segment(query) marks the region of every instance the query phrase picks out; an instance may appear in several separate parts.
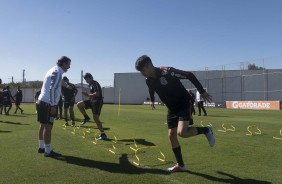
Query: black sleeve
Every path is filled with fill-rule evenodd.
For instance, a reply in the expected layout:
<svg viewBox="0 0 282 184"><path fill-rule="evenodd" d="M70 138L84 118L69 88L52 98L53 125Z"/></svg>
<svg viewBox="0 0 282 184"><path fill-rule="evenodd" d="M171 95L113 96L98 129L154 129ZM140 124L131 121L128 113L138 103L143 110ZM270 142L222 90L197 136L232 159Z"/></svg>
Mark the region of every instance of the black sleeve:
<svg viewBox="0 0 282 184"><path fill-rule="evenodd" d="M172 67L169 67L168 70L169 72L173 72L175 77L176 77L180 79L186 79L190 80L200 93L201 94L205 92L205 91L203 87L199 81L193 73L191 72L179 70Z"/></svg>
<svg viewBox="0 0 282 184"><path fill-rule="evenodd" d="M147 80L146 79L146 83L148 87L149 91L150 98L151 102L153 102L154 104L155 100L155 95L154 97L155 92L150 86Z"/></svg>

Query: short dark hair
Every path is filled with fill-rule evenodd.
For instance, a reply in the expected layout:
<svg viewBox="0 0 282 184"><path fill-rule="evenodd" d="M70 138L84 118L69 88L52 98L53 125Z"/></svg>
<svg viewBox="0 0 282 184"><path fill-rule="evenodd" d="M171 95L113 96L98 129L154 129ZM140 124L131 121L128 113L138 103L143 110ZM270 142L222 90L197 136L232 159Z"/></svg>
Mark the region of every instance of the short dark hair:
<svg viewBox="0 0 282 184"><path fill-rule="evenodd" d="M71 59L66 56L61 56L63 57L59 58L57 64L58 66L62 66L63 64L64 63L71 62Z"/></svg>
<svg viewBox="0 0 282 184"><path fill-rule="evenodd" d="M63 78L64 81L69 81L69 80L65 75Z"/></svg>
<svg viewBox="0 0 282 184"><path fill-rule="evenodd" d="M93 79L93 76L89 73L85 73L84 78L84 79L89 78Z"/></svg>
<svg viewBox="0 0 282 184"><path fill-rule="evenodd" d="M139 57L135 63L135 66L136 70L140 71L146 64L152 64L152 62L149 56L145 55L141 55L143 56Z"/></svg>

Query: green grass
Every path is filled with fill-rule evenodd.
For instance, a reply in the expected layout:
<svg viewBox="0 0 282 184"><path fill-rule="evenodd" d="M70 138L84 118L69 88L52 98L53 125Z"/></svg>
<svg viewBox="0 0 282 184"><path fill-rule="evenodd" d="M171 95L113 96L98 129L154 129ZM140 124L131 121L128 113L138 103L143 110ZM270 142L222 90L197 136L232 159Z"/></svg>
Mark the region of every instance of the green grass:
<svg viewBox="0 0 282 184"><path fill-rule="evenodd" d="M87 134L85 139L82 138L83 128L76 129L76 134L72 134L73 129L69 126L65 131L62 126L64 122L60 120L55 121L52 137L52 146L55 151L59 152L64 156L57 158L46 158L41 154L37 153L38 142L37 137L38 122L36 120L34 105L28 104L22 104L25 114L9 115L11 116L0 115L0 183L133 183L242 183L281 183L282 164L282 140L274 140L272 136L279 136L279 131L282 127L281 120L282 111L261 111L241 110L207 109L208 117L194 117L197 126L201 120L205 124L212 123L216 139L216 145L213 149L209 147L206 138L202 135L187 139L179 138L182 146L182 153L188 172L182 173L166 174L165 169L173 164L175 160L167 138L166 111L165 106L157 106L157 110L152 110L147 106L135 106L131 105L121 106L120 116L118 116L118 105L103 105L101 119L105 128L114 133L118 139L134 138L139 146L159 145L166 158L167 162L157 161L158 151L151 149L143 151L140 155L141 166L137 167L132 163L135 159L133 152L129 147L134 145L131 141L124 140L117 145L117 154L113 155L108 150L112 148L111 141L101 141L96 145L92 143L94 132L98 132L93 122L87 123L85 127L90 127L92 131L91 135ZM262 135L246 136L248 125L256 124L262 132ZM216 130L222 129L222 123L232 123L237 131L224 133ZM78 119L82 117L76 108L75 114ZM108 132L109 138L113 140L113 133Z"/></svg>

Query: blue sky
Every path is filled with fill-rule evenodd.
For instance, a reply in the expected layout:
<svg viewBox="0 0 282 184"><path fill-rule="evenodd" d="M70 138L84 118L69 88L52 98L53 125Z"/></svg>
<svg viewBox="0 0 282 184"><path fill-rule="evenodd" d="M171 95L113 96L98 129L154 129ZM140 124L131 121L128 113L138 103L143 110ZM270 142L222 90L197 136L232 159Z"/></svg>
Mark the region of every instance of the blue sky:
<svg viewBox="0 0 282 184"><path fill-rule="evenodd" d="M140 55L146 54L151 57L155 66L170 66L189 71L206 69L221 69L222 65L226 65L225 70L232 66L239 68L240 62L248 62L269 68L282 68L282 0L276 0L47 0L0 0L0 78L5 82L10 82L12 75L17 83L22 80L22 69L26 70L26 80L43 80L44 76L48 69L55 65L57 59L62 55L69 56L72 60L71 68L65 75L74 83L80 82L80 74L81 70L92 73L95 79L104 86L113 85L114 73L135 72L134 63Z"/></svg>

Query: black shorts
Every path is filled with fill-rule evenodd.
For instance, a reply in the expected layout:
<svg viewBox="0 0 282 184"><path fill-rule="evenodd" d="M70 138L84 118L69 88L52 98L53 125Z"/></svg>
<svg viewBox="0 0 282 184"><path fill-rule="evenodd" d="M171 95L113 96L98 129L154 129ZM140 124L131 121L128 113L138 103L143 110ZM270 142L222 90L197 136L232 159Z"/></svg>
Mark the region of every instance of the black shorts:
<svg viewBox="0 0 282 184"><path fill-rule="evenodd" d="M66 109L70 107L73 107L75 102L74 100L65 100L64 103L64 108Z"/></svg>
<svg viewBox="0 0 282 184"><path fill-rule="evenodd" d="M16 105L20 105L22 103L20 101L16 101L15 104Z"/></svg>
<svg viewBox="0 0 282 184"><path fill-rule="evenodd" d="M181 121L189 121L191 117L191 104L189 103L184 103L180 105L179 106L179 107L172 109L168 109L167 116L167 121L168 129L170 129L178 127L178 122Z"/></svg>
<svg viewBox="0 0 282 184"><path fill-rule="evenodd" d="M4 107L11 106L12 106L12 102L10 101L4 101L3 104Z"/></svg>
<svg viewBox="0 0 282 184"><path fill-rule="evenodd" d="M42 101L39 101L38 104L37 114L37 118L38 122L40 122L42 124L48 124L53 125L55 116L57 115L53 114L55 115L51 115L50 110L51 112L51 108L50 104L47 103Z"/></svg>
<svg viewBox="0 0 282 184"><path fill-rule="evenodd" d="M84 101L85 109L92 109L92 113L95 115L100 115L103 104L103 100L102 99L100 100L98 99L93 101L87 100Z"/></svg>

